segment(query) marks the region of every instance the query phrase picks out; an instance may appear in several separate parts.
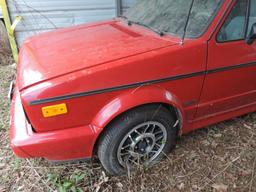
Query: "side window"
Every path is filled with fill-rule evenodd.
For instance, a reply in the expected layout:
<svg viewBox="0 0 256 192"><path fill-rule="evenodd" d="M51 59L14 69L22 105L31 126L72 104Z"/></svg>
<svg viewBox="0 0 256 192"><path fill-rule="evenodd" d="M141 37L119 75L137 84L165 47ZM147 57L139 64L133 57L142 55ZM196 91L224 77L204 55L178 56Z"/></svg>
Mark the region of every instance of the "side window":
<svg viewBox="0 0 256 192"><path fill-rule="evenodd" d="M256 23L256 0L251 0L250 8L249 21L248 29L247 34L249 34L251 30L253 24Z"/></svg>
<svg viewBox="0 0 256 192"><path fill-rule="evenodd" d="M248 0L237 0L236 4L235 4L230 13L224 24L219 32L217 36L217 41L220 42L225 42L230 41L241 40L245 38L246 28L246 22L247 6Z"/></svg>

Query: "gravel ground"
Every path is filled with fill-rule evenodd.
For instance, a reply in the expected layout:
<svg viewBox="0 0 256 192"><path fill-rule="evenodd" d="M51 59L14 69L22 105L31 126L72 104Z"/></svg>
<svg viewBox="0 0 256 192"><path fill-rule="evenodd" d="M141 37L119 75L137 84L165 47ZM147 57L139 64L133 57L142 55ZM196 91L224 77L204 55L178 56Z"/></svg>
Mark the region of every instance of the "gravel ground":
<svg viewBox="0 0 256 192"><path fill-rule="evenodd" d="M228 191L241 192L256 192L256 113L247 115L214 125L204 129L196 131L180 138L176 148L168 157L157 166L147 170L143 169L132 175L120 177L110 177L106 175L97 160L87 163L80 162L75 164L58 165L49 163L42 159L29 159L25 160L16 158L11 151L8 140L9 108L9 103L6 97L8 91L8 87L13 75L14 69L10 65L0 65L0 192L7 191L33 191L37 192L44 191L107 191L126 191L130 192L145 191L150 191L154 192L161 191L209 191L224 192Z"/></svg>

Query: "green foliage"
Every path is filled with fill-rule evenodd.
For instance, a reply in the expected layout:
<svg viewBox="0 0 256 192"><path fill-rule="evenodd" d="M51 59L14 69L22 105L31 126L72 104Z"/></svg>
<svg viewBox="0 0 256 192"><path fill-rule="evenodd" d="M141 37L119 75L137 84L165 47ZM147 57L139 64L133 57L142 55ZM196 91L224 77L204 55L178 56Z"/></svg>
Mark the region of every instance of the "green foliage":
<svg viewBox="0 0 256 192"><path fill-rule="evenodd" d="M80 187L83 183L84 179L90 174L86 172L76 171L72 174L72 175L67 178L62 178L61 176L54 174L49 174L48 177L48 181L49 181L53 184L55 188L57 188L59 192L83 192L84 190Z"/></svg>
<svg viewBox="0 0 256 192"><path fill-rule="evenodd" d="M15 158L13 162L12 162L14 170L19 169L21 165L21 161L23 160L16 158Z"/></svg>

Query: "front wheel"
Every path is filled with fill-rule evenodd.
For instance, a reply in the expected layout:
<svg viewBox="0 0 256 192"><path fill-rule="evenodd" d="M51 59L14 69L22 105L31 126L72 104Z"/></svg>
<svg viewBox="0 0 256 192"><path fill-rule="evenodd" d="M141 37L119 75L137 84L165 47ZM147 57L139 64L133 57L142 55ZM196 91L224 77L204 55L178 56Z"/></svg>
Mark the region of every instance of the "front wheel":
<svg viewBox="0 0 256 192"><path fill-rule="evenodd" d="M149 166L153 165L158 162L175 147L177 134L177 129L173 127L175 123L173 116L166 108L161 105L149 105L147 106L143 106L132 110L122 115L111 123L99 141L98 156L104 168L112 175L121 175L126 173L128 169L133 170L142 165Z"/></svg>

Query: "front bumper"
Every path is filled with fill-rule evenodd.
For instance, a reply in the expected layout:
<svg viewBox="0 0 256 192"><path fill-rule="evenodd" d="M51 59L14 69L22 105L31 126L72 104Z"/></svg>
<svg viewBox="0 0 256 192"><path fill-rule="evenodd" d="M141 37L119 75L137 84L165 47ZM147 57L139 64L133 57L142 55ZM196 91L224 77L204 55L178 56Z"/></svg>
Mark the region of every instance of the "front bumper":
<svg viewBox="0 0 256 192"><path fill-rule="evenodd" d="M11 108L10 131L10 140L12 149L17 156L21 158L29 158L40 157L55 161L62 161L78 159L89 158L93 155L93 147L96 140L96 136L93 127L89 125L62 130L54 131L43 133L35 133L32 127L26 119L23 108L21 102L20 96L18 91L15 91L12 101Z"/></svg>

